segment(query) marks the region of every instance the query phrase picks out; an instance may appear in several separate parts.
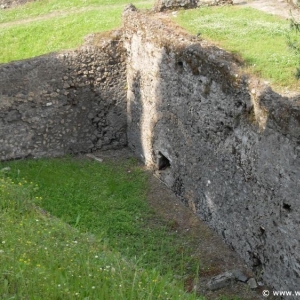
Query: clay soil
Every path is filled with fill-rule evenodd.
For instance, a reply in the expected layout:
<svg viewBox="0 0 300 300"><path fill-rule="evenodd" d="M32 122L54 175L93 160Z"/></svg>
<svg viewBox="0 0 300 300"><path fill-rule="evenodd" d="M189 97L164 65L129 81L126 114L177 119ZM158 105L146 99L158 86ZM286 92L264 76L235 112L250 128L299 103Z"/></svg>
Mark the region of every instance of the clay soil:
<svg viewBox="0 0 300 300"><path fill-rule="evenodd" d="M273 290L269 287L261 286L255 290L251 290L246 283L235 282L232 286L212 292L207 289L206 285L210 278L226 271L237 269L243 271L246 275L250 277L254 276L252 272L234 251L229 248L219 236L202 221L187 207L156 177L154 172L141 164L141 166L146 172L150 173L148 184L147 200L158 216L169 224L172 224L172 229L179 234L184 233L195 256L199 258L200 266L198 283L190 277L186 279L185 286L187 291L192 291L196 284L200 295L205 295L207 300L217 300L221 299L232 300L249 300L266 299L262 295L262 291L266 289ZM93 154L105 161L112 161L118 163L135 156L130 150L127 149L108 151L100 151ZM268 299L278 299L270 296Z"/></svg>

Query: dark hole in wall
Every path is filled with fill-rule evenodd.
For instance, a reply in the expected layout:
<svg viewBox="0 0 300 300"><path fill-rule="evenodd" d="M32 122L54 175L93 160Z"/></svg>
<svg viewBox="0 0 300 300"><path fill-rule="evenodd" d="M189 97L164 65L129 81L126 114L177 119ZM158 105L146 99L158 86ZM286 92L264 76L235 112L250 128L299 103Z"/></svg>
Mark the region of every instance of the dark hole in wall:
<svg viewBox="0 0 300 300"><path fill-rule="evenodd" d="M182 61L178 61L177 64L179 67L183 67L183 62Z"/></svg>
<svg viewBox="0 0 300 300"><path fill-rule="evenodd" d="M169 159L160 152L158 154L158 169L160 170L164 170L170 167L171 165Z"/></svg>
<svg viewBox="0 0 300 300"><path fill-rule="evenodd" d="M288 203L283 203L283 209L288 210L286 211L291 211L291 205L287 204Z"/></svg>

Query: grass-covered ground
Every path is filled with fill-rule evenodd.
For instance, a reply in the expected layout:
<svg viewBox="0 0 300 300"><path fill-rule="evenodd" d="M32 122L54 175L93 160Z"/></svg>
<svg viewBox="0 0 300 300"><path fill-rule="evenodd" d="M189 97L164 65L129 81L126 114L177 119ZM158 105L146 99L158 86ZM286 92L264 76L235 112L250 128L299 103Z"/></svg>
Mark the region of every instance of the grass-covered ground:
<svg viewBox="0 0 300 300"><path fill-rule="evenodd" d="M0 164L0 240L0 299L125 299L201 299L192 294L185 294L183 287L183 278L187 275L197 276L197 262L191 255L186 237L173 232L164 221L160 220L149 207L146 200L147 176L135 160L130 159L123 163L100 163L84 159L61 158L10 162Z"/></svg>
<svg viewBox="0 0 300 300"><path fill-rule="evenodd" d="M28 3L24 5L16 7L12 9L4 10L0 10L0 23L5 23L11 21L23 20L34 17L44 16L50 13L57 12L67 12L71 10L83 8L96 9L100 7L103 8L110 8L122 6L123 7L129 3L134 3L137 7L142 8L149 8L155 2L151 0L136 0L132 1L124 0L45 0L41 0Z"/></svg>
<svg viewBox="0 0 300 300"><path fill-rule="evenodd" d="M210 40L227 50L231 51L245 63L246 70L263 78L278 86L285 87L297 88L299 84L294 75L296 71L296 67L300 64L300 57L293 52L288 46L287 41L287 35L295 36L295 33L290 31L290 22L279 17L270 15L251 8L242 8L234 6L224 6L220 7L205 7L192 10L180 11L177 18L172 19L195 35L201 33L201 38Z"/></svg>
<svg viewBox="0 0 300 300"><path fill-rule="evenodd" d="M172 19L195 35L201 32L201 37L210 40L229 51L231 51L245 63L246 71L257 75L267 80L274 86L297 89L299 84L294 75L300 62L300 58L287 45L287 35L294 35L290 31L290 21L249 8L241 8L237 6L224 6L220 7L204 7L192 10L180 11L177 18ZM1 42L0 63L32 57L58 50L74 48L82 44L84 36L90 33L110 30L121 25L121 13L128 1L124 0L49 0L32 2L22 6L5 10L0 10L0 38ZM149 8L153 6L154 0L130 1L139 8Z"/></svg>
<svg viewBox="0 0 300 300"><path fill-rule="evenodd" d="M106 31L121 26L121 14L128 1L124 0L48 0L46 1L38 1L29 3L23 6L5 10L0 10L0 38L1 42L0 63L32 57L47 53L64 49L69 49L77 47L82 44L85 36L90 33ZM150 8L153 4L154 0L146 0L142 1L130 1L139 8Z"/></svg>

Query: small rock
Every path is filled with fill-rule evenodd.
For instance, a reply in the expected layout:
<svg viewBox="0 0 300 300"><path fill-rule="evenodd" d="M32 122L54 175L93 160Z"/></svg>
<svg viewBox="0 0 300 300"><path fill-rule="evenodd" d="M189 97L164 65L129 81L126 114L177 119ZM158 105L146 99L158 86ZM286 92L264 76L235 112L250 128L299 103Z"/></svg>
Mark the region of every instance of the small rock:
<svg viewBox="0 0 300 300"><path fill-rule="evenodd" d="M244 282L244 283L247 282L248 278L241 270L232 270L231 272L234 276L237 281Z"/></svg>
<svg viewBox="0 0 300 300"><path fill-rule="evenodd" d="M87 117L89 118L87 119L91 119L90 120L94 118L94 114L93 113L89 113Z"/></svg>
<svg viewBox="0 0 300 300"><path fill-rule="evenodd" d="M2 172L7 172L11 170L11 168L9 167L4 167L6 168L2 168L1 171Z"/></svg>
<svg viewBox="0 0 300 300"><path fill-rule="evenodd" d="M54 98L58 96L58 93L54 92L53 91L50 95L51 98Z"/></svg>
<svg viewBox="0 0 300 300"><path fill-rule="evenodd" d="M248 286L252 289L256 289L258 286L256 280L254 278L250 278L247 282Z"/></svg>
<svg viewBox="0 0 300 300"><path fill-rule="evenodd" d="M264 286L264 283L262 281L258 281L258 286Z"/></svg>
<svg viewBox="0 0 300 300"><path fill-rule="evenodd" d="M211 279L207 284L208 289L212 291L220 289L225 287L228 286L234 282L235 278L235 276L230 272L227 272L220 274L212 278Z"/></svg>
<svg viewBox="0 0 300 300"><path fill-rule="evenodd" d="M137 11L136 7L134 5L130 4L126 6L123 11L123 14L130 12L134 12Z"/></svg>
<svg viewBox="0 0 300 300"><path fill-rule="evenodd" d="M88 153L90 154L86 154L86 156L99 162L103 162L103 159L95 156L95 155Z"/></svg>

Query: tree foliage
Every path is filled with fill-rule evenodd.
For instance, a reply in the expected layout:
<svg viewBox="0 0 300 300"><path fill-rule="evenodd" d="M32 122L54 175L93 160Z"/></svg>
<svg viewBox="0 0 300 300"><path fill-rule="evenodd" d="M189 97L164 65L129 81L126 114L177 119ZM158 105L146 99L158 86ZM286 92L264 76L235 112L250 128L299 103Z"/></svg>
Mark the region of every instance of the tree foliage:
<svg viewBox="0 0 300 300"><path fill-rule="evenodd" d="M294 17L292 17L290 23L290 31L287 36L288 42L287 42L289 47L295 52L295 55L299 56L299 65L300 63L300 22L296 21ZM295 73L295 76L299 81L300 77L300 66L298 66Z"/></svg>

